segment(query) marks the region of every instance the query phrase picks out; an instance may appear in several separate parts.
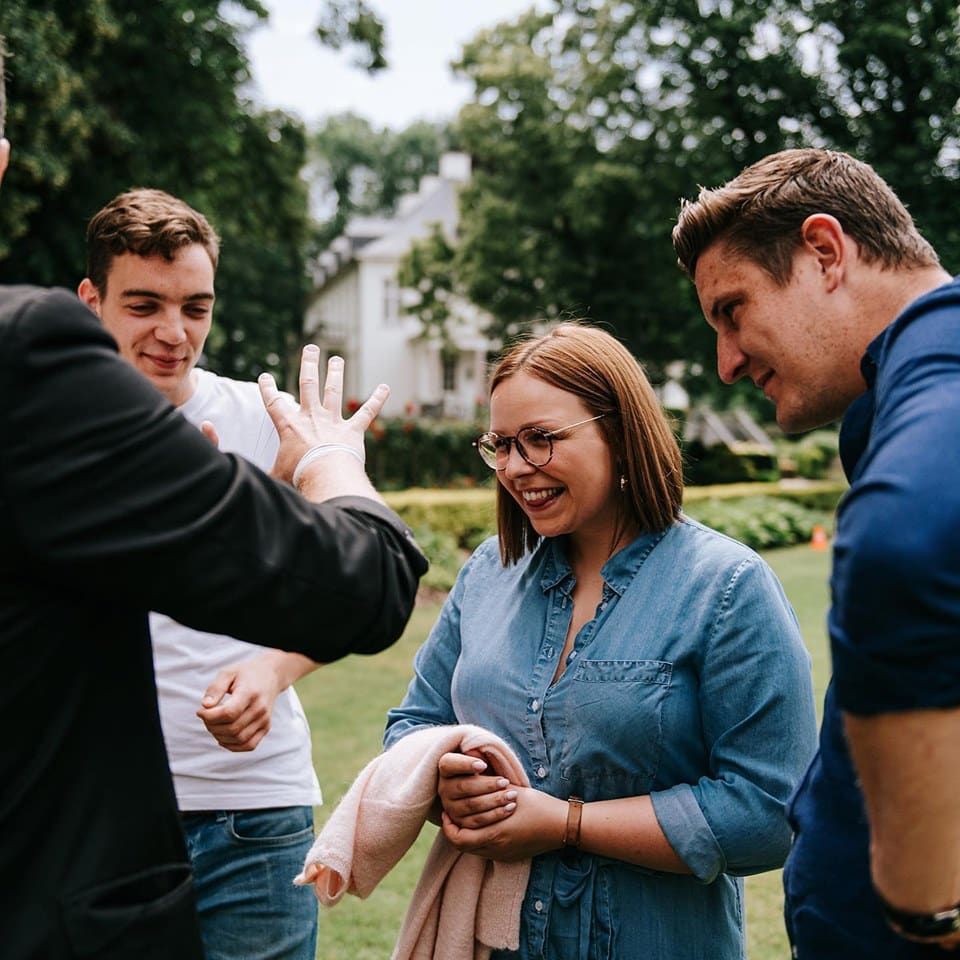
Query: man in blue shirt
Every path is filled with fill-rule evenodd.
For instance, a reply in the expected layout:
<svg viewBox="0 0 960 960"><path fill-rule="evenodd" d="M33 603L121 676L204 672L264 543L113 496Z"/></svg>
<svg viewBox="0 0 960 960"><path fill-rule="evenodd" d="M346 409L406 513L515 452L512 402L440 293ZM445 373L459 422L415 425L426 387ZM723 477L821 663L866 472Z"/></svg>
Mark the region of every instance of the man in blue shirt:
<svg viewBox="0 0 960 960"><path fill-rule="evenodd" d="M785 871L786 917L795 957L807 960L937 957L960 940L960 670L960 486L960 291L891 189L869 166L843 153L807 149L783 151L754 164L728 183L683 204L672 238L681 266L693 278L705 317L717 334L718 375L728 384L748 376L776 406L777 421L787 433L799 433L843 417L839 451L851 487L838 510L829 623L834 674L825 702L820 749L791 805L796 840Z"/></svg>

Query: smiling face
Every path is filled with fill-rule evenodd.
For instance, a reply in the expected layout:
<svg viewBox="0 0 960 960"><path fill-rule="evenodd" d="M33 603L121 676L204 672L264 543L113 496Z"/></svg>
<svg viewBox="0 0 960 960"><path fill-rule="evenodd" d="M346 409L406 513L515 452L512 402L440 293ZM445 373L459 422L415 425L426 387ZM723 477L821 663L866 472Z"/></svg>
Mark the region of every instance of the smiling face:
<svg viewBox="0 0 960 960"><path fill-rule="evenodd" d="M579 426L567 436L562 434L553 441L553 456L544 467L534 467L527 463L512 444L506 466L497 472L498 480L526 514L538 535L552 537L569 534L574 543L594 542L608 546L614 537L618 521L619 489L611 452L597 421ZM490 430L502 436L513 436L524 427L536 426L546 430L556 430L596 416L579 397L524 372L519 372L498 383L490 398Z"/></svg>
<svg viewBox="0 0 960 960"><path fill-rule="evenodd" d="M100 318L105 328L114 336L122 356L148 378L176 406L183 405L193 394L192 371L198 360L210 329L214 299L214 267L207 252L200 243L186 245L176 251L171 262L161 255L142 256L129 252L115 256L110 264L105 291L101 294L88 278L82 281L78 293Z"/></svg>
<svg viewBox="0 0 960 960"><path fill-rule="evenodd" d="M844 312L845 298L827 280L829 273L814 251L801 247L794 259L790 280L780 286L767 271L746 257L730 252L721 241L708 247L697 261L695 281L701 309L717 336L718 376L729 385L746 376L776 405L776 421L788 434L805 431L840 418L851 401L866 388L858 371L862 337L853 338Z"/></svg>

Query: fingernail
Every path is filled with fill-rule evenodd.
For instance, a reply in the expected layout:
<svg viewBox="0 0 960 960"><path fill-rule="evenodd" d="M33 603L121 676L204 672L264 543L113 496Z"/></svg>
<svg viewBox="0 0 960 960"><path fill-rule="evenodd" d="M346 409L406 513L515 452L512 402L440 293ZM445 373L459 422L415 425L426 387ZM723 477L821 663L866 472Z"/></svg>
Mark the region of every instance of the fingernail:
<svg viewBox="0 0 960 960"><path fill-rule="evenodd" d="M507 800L515 800L518 795L518 791L514 790L511 790L507 792L504 795Z"/></svg>
<svg viewBox="0 0 960 960"><path fill-rule="evenodd" d="M306 344L303 349L306 354L308 352L313 353L319 353L319 347L314 344Z"/></svg>
<svg viewBox="0 0 960 960"><path fill-rule="evenodd" d="M472 765L475 770L479 772L483 772L486 768L486 763L483 761L478 759L473 761Z"/></svg>
<svg viewBox="0 0 960 960"><path fill-rule="evenodd" d="M501 789L505 788L509 785L509 781L504 778L499 778L497 781L497 788Z"/></svg>
<svg viewBox="0 0 960 960"><path fill-rule="evenodd" d="M517 804L514 801L505 805L502 809L506 812L511 812L516 809Z"/></svg>

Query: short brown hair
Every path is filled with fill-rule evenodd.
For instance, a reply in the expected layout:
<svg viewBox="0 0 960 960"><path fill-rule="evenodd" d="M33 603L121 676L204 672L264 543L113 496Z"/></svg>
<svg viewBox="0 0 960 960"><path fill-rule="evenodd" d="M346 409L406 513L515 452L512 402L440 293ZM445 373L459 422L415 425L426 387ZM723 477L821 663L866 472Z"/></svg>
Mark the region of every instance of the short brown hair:
<svg viewBox="0 0 960 960"><path fill-rule="evenodd" d="M831 214L857 243L864 259L891 268L914 268L938 265L939 260L931 245L921 236L906 208L886 182L868 165L845 153L813 148L780 151L754 163L725 185L712 189L701 187L696 201L683 201L672 237L680 266L692 279L700 255L719 240L733 253L747 258L766 270L780 286L791 277L793 256L801 243L801 226L808 216L818 213Z"/></svg>
<svg viewBox="0 0 960 960"><path fill-rule="evenodd" d="M198 243L204 247L215 269L219 259L219 238L206 218L181 200L161 190L138 188L120 194L93 216L87 227L87 275L102 297L106 293L107 279L113 258L129 252L141 256L160 255L172 261L177 251L186 246Z"/></svg>
<svg viewBox="0 0 960 960"><path fill-rule="evenodd" d="M622 513L621 530L633 523L645 532L659 532L668 528L679 515L682 499L682 465L678 443L659 402L639 362L620 341L603 330L580 323L562 323L543 336L516 343L496 365L491 376L490 391L518 372L529 374L580 398L594 415L605 415L597 422L612 453L617 473L627 480L620 499ZM500 483L497 487L497 517L501 556L504 565L515 563L540 540L529 519Z"/></svg>

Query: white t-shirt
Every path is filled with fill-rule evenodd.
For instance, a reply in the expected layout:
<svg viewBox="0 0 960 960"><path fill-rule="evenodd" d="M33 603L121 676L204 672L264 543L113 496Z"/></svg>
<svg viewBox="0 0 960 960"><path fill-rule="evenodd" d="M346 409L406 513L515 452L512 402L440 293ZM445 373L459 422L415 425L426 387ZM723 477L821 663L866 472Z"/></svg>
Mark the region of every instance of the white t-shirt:
<svg viewBox="0 0 960 960"><path fill-rule="evenodd" d="M235 810L319 804L323 801L312 761L310 730L300 701L292 687L281 693L275 701L270 730L253 752L232 752L219 745L196 715L203 692L221 668L258 655L262 647L220 635L191 630L163 615L151 613L150 621L161 721L180 810ZM196 391L179 409L185 418L198 427L203 420L212 421L218 433L221 451L237 453L266 471L272 467L278 447L278 438L255 383L238 382L196 368Z"/></svg>

